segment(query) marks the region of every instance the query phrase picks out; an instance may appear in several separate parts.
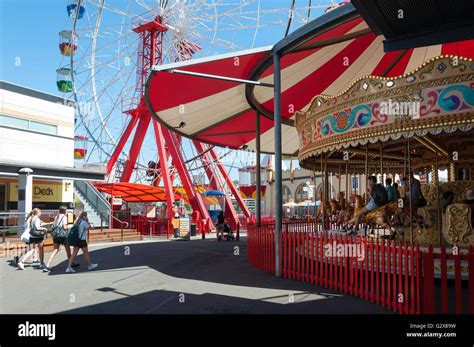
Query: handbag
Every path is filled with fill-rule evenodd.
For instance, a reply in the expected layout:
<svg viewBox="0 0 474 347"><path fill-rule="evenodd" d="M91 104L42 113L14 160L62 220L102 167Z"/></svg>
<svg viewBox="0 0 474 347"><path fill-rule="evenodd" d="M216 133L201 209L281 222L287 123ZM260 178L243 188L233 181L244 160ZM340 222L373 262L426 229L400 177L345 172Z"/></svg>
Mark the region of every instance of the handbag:
<svg viewBox="0 0 474 347"><path fill-rule="evenodd" d="M30 240L30 226L28 222L29 221L25 221L25 222L22 227L23 229L23 231L20 237L20 240L24 242L29 242Z"/></svg>
<svg viewBox="0 0 474 347"><path fill-rule="evenodd" d="M51 234L52 234L53 238L65 238L67 235L67 230L62 226L65 216L63 215L59 221L54 227Z"/></svg>
<svg viewBox="0 0 474 347"><path fill-rule="evenodd" d="M35 224L35 218L39 218L38 217L34 217L31 222L32 226L30 230L30 238L44 238L46 234L45 233L44 231L40 231L36 229Z"/></svg>

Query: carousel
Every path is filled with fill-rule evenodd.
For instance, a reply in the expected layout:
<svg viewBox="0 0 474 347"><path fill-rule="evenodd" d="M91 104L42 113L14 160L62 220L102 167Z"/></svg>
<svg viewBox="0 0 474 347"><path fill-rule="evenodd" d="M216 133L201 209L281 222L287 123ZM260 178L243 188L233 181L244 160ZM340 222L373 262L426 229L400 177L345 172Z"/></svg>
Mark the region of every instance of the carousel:
<svg viewBox="0 0 474 347"><path fill-rule="evenodd" d="M383 237L434 245L448 244L464 247L474 245L473 219L474 153L474 62L467 58L441 55L427 61L414 70L401 76L388 78L373 76L358 77L346 90L337 95L316 95L305 109L296 113L296 126L299 138L298 158L301 166L307 169L321 172L327 179L323 181L322 202L319 218L325 229L336 229L345 232L353 228L356 221L362 224L367 234L373 237ZM367 181L371 176L375 176L378 185L386 186L386 181L397 184L395 197L382 202L359 219L355 218L368 202L370 198ZM329 200L327 177L331 172L346 178L336 199ZM361 185L364 189L354 190L349 183L355 175L363 181Z"/></svg>

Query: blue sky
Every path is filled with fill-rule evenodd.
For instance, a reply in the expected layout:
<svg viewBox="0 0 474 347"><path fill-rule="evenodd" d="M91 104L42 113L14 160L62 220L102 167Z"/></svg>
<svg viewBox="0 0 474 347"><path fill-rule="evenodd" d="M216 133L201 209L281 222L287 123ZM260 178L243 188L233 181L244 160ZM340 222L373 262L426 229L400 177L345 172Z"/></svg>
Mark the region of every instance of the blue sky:
<svg viewBox="0 0 474 347"><path fill-rule="evenodd" d="M68 17L66 9L67 0L0 0L0 20L1 24L0 39L0 79L53 94L60 95L56 88L56 69L62 66L64 62L58 48L59 39L58 34L61 30L71 29L72 20ZM259 31L255 46L260 46L272 44L282 38L285 27L283 26L263 28ZM290 6L291 0L262 0L260 10L283 9L280 16L272 17L286 22L287 16L286 10ZM248 31L239 31L231 34L221 34L223 38L239 43L239 49L251 47L243 47L252 40ZM120 8L125 8L135 0L107 0L107 3ZM297 8L307 5L308 0L297 0ZM312 18L320 15L322 11L312 9ZM313 0L312 4L319 3L329 3L331 0ZM213 49L213 53L221 53L218 48ZM119 112L117 116L122 119L123 115ZM226 0L226 2L239 1L237 0ZM104 17L103 22L106 22L108 17ZM79 37L79 47L81 44L81 37ZM142 0L150 2L154 0Z"/></svg>
<svg viewBox="0 0 474 347"><path fill-rule="evenodd" d="M58 32L70 28L71 22L67 16L66 7L67 1L63 0L0 0L1 36L0 63L0 79L58 95L56 85L56 69L60 66L61 59L58 48ZM281 28L273 29L263 29L257 40L257 46L274 42L282 35ZM290 0L263 0L262 9L277 8L286 8L290 5ZM108 0L116 6L124 6L129 0ZM308 1L300 0L298 5L302 6Z"/></svg>
<svg viewBox="0 0 474 347"><path fill-rule="evenodd" d="M1 30L0 69L0 79L43 91L56 94L56 70L59 62L58 39L58 33L67 23L67 16L65 1L57 0L0 0Z"/></svg>

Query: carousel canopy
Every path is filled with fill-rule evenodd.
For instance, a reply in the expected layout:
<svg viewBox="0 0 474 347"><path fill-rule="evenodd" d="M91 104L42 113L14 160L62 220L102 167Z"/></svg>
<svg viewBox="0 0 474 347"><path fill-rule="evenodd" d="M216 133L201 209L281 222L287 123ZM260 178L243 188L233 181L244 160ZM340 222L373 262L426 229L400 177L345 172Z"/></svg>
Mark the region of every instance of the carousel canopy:
<svg viewBox="0 0 474 347"><path fill-rule="evenodd" d="M95 183L95 187L101 192L109 194L115 197L120 198L127 202L167 202L166 193L163 188L155 187L147 185L132 183L120 182L122 183ZM175 193L174 201L178 200L181 198Z"/></svg>
<svg viewBox="0 0 474 347"><path fill-rule="evenodd" d="M274 46L155 67L147 80L146 101L153 116L163 124L184 136L207 143L234 148L256 149L256 113L260 111L261 151L269 153L274 152L273 111L273 77L272 54L282 54L281 66L282 88L281 102L282 106L282 154L294 156L298 153L299 144L294 115L296 111L307 108L315 94L336 95L347 88L360 77L369 75L389 77L396 77L412 71L425 62L440 55L453 55L474 59L474 40L434 45L387 52L383 51L385 36L375 34L352 4L347 4L325 14L292 33ZM235 81L204 78L201 74L230 77ZM257 84L243 83L239 80L257 81Z"/></svg>

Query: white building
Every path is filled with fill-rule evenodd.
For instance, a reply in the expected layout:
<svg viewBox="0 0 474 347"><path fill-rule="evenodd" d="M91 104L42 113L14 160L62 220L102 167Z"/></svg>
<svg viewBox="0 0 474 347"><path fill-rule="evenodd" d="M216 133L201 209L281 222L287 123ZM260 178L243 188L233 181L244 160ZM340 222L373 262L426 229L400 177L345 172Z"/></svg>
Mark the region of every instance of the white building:
<svg viewBox="0 0 474 347"><path fill-rule="evenodd" d="M45 209L56 209L63 203L71 207L74 200L74 180L104 180L104 173L75 169L74 164L74 105L60 97L6 82L0 80L0 212L17 210L21 212L37 207ZM33 170L30 174L18 173L25 168Z"/></svg>

